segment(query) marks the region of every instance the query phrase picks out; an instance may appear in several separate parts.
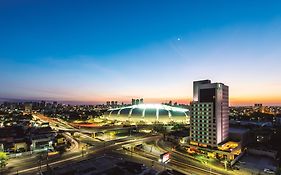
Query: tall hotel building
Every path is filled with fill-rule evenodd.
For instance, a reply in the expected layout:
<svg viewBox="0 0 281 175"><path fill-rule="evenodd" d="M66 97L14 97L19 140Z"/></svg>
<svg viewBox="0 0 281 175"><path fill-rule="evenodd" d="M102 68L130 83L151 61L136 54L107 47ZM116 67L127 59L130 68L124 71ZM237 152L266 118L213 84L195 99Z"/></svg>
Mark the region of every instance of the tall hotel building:
<svg viewBox="0 0 281 175"><path fill-rule="evenodd" d="M224 141L228 138L229 126L229 106L228 87L222 83L213 83L209 80L204 80L200 81L193 81L193 100L191 103L191 118L190 122L191 126L190 133L191 139L190 144L199 146L204 147L217 147L220 143Z"/></svg>

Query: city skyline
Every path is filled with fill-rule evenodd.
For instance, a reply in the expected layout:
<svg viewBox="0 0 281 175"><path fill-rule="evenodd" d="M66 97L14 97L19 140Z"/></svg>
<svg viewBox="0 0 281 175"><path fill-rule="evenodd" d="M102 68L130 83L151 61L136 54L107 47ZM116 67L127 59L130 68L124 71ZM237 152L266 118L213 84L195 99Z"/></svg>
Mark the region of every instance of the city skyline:
<svg viewBox="0 0 281 175"><path fill-rule="evenodd" d="M273 3L266 3L262 1L249 2L239 1L232 2L218 1L214 3L206 1L160 1L151 2L147 1L133 1L80 2L67 3L67 1L54 2L50 1L8 1L0 1L0 21L4 27L0 27L0 58L1 62L0 77L1 86L0 93L0 98L40 100L74 101L84 103L104 103L109 100L115 100L129 103L132 98L144 98L145 102L152 103L170 101L181 103L189 103L192 98L192 84L193 80L211 79L215 82L223 82L229 86L230 105L252 105L256 103L262 103L266 105L281 105L280 59L281 33L281 3L277 1Z"/></svg>

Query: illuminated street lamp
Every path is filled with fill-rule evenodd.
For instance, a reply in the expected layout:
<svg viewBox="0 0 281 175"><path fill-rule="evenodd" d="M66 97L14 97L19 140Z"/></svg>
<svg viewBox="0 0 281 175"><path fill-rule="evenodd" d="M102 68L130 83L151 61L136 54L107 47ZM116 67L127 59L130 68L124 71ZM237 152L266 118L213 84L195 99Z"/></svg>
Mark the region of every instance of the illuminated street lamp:
<svg viewBox="0 0 281 175"><path fill-rule="evenodd" d="M88 145L83 145L81 149L82 149L82 158L86 152L87 154L87 151L86 151L88 147ZM85 149L85 153L84 151Z"/></svg>

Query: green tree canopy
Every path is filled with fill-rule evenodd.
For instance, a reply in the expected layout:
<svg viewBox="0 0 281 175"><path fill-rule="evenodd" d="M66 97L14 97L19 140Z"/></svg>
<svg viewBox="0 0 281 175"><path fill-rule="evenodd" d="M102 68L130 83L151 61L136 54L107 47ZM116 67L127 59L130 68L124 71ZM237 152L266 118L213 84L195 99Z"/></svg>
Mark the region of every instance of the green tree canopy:
<svg viewBox="0 0 281 175"><path fill-rule="evenodd" d="M5 167L7 163L8 157L6 154L7 153L1 152L0 153L0 166L1 168Z"/></svg>

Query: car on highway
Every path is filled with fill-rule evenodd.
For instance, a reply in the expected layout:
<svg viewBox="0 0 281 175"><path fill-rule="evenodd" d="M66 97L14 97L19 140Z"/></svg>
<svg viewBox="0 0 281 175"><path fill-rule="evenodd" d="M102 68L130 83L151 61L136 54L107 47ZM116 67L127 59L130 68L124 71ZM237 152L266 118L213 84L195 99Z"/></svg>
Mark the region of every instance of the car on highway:
<svg viewBox="0 0 281 175"><path fill-rule="evenodd" d="M270 174L275 174L275 172L273 170L266 168L265 167L264 172Z"/></svg>
<svg viewBox="0 0 281 175"><path fill-rule="evenodd" d="M239 170L240 168L240 167L236 165L232 167L234 171L235 170Z"/></svg>
<svg viewBox="0 0 281 175"><path fill-rule="evenodd" d="M241 164L246 164L246 162L242 161L237 161Z"/></svg>

